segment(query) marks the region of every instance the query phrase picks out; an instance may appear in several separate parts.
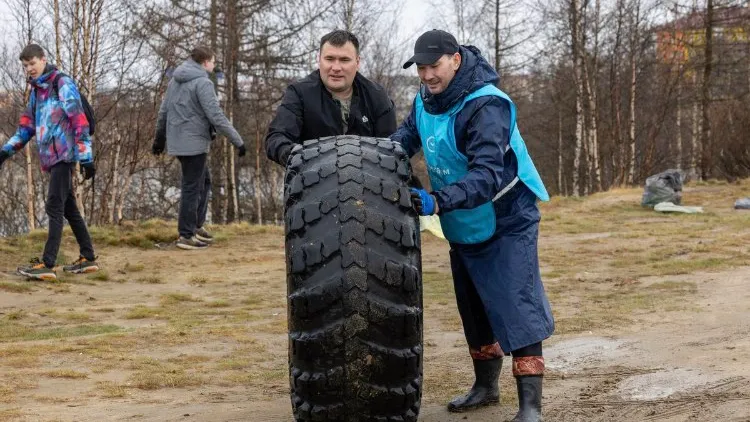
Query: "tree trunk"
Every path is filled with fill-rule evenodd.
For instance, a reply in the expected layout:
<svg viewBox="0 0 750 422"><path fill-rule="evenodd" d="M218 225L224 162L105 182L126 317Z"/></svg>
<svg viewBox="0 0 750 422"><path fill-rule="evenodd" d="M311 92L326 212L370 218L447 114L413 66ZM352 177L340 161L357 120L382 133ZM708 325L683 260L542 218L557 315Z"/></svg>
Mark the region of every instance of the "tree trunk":
<svg viewBox="0 0 750 422"><path fill-rule="evenodd" d="M676 119L675 123L676 127L676 155L675 160L677 169L682 169L683 146L682 127L682 76L683 78L682 70L682 66L678 66L677 74L676 97Z"/></svg>
<svg viewBox="0 0 750 422"><path fill-rule="evenodd" d="M224 176L223 174L225 183L229 180L228 168L229 170L228 156L230 153L231 146L229 140L225 140L222 144L222 159L223 169L225 169ZM227 224L229 220L228 219L229 201L230 201L228 193L229 188L227 185L227 191L224 195L222 199L221 214L221 220L222 224Z"/></svg>
<svg viewBox="0 0 750 422"><path fill-rule="evenodd" d="M256 150L256 157L254 177L253 180L256 205L256 210L257 224L261 225L263 224L262 215L262 205L261 182L261 147L262 143L260 126L256 121L256 132L255 136Z"/></svg>
<svg viewBox="0 0 750 422"><path fill-rule="evenodd" d="M558 169L558 194L563 195L563 185L564 187L563 178L563 151L562 118L562 112L558 106Z"/></svg>
<svg viewBox="0 0 750 422"><path fill-rule="evenodd" d="M237 82L237 67L239 51L239 40L237 36L238 23L237 10L237 0L231 0L227 3L228 7L227 12L229 16L227 41L228 65L226 71L226 97L225 110L231 123L233 123L233 112L235 99L238 93ZM226 222L234 221L239 218L239 209L236 182L235 160L234 149L231 144L227 142L226 147L226 177L228 193L227 212Z"/></svg>
<svg viewBox="0 0 750 422"><path fill-rule="evenodd" d="M691 142L690 165L689 169L690 175L695 177L698 181L702 178L698 170L699 142L699 135L701 131L699 117L699 100L693 99L691 119L692 126L691 135ZM694 72L693 81L694 86L697 87L697 72Z"/></svg>
<svg viewBox="0 0 750 422"><path fill-rule="evenodd" d="M115 217L117 209L117 201L119 189L119 162L121 150L121 136L119 130L116 129L115 142L115 152L112 171L112 183L111 198L112 208L110 212L108 212L108 223L111 224L115 223Z"/></svg>
<svg viewBox="0 0 750 422"><path fill-rule="evenodd" d="M36 192L33 174L32 153L30 143L28 142L24 148L24 152L26 165L26 178L27 212L28 226L30 231L36 229L36 221L35 206ZM27 83L24 95L25 100L24 104L29 104L31 92L31 87Z"/></svg>
<svg viewBox="0 0 750 422"><path fill-rule="evenodd" d="M624 0L618 0L617 7L617 20L610 72L610 103L611 113L614 118L614 123L612 127L612 139L613 145L611 157L612 157L612 167L613 171L612 184L619 185L624 184L625 170L625 151L622 136L621 84L619 62L620 47L622 38L622 26L623 20Z"/></svg>
<svg viewBox="0 0 750 422"><path fill-rule="evenodd" d="M222 206L226 192L224 188L224 169L222 166L224 161L223 148L223 141L217 140L213 145L210 152L211 160L211 164L210 168L212 181L211 192L211 213L213 222L218 223L223 221L221 217L224 208ZM218 18L221 10L220 5L226 6L226 2L219 3L218 0L211 0L210 17L210 31L209 36L212 49L218 54L220 50L224 52L223 57L223 66L226 75L226 68L229 64L228 54L226 54L227 48L227 41L226 32L225 30L219 39L218 25ZM223 24L228 24L228 18L224 12L224 20ZM224 81L226 84L226 76ZM221 104L221 97L219 101Z"/></svg>
<svg viewBox="0 0 750 422"><path fill-rule="evenodd" d="M90 42L90 22L87 14L88 10L88 0L83 0L80 11L82 35L81 73L81 77L74 76L74 80L81 80L88 81L89 48ZM86 214L84 198L84 185L82 177L80 177L80 163L76 161L75 166L75 174L79 176L74 178L74 186L76 202L82 217L86 219ZM76 0L76 7L80 4L80 0ZM76 12L78 14L78 7Z"/></svg>
<svg viewBox="0 0 750 422"><path fill-rule="evenodd" d="M345 0L344 7L344 26L345 24L344 30L352 32L354 30L353 25L354 27L354 8L356 0Z"/></svg>
<svg viewBox="0 0 750 422"><path fill-rule="evenodd" d="M209 34L210 44L212 51L217 52L218 43L217 22L218 9L217 0L211 0L210 7L210 19Z"/></svg>
<svg viewBox="0 0 750 422"><path fill-rule="evenodd" d="M583 96L581 60L580 60L582 44L581 41L581 20L578 0L570 0L570 7L571 31L574 78L576 92L575 105L575 118L576 122L573 179L573 196L580 196L580 171L582 147L584 123L583 106Z"/></svg>
<svg viewBox="0 0 750 422"><path fill-rule="evenodd" d="M120 194L117 200L118 206L117 204L116 223L119 224L123 221L123 213L124 201L129 193L133 175L133 171L130 171L123 184L120 190Z"/></svg>
<svg viewBox="0 0 750 422"><path fill-rule="evenodd" d="M60 19L60 15L59 0L54 0L53 4L54 16L55 45L56 49L55 54L56 65L62 67L61 46Z"/></svg>
<svg viewBox="0 0 750 422"><path fill-rule="evenodd" d="M495 0L494 3L495 20L494 31L494 51L495 55L494 60L495 69L498 74L500 73L501 48L500 45L500 0Z"/></svg>
<svg viewBox="0 0 750 422"><path fill-rule="evenodd" d="M627 184L633 185L635 181L635 160L636 142L635 138L636 124L635 108L636 100L637 77L636 66L637 51L639 43L640 5L640 0L635 0L635 10L632 25L632 36L630 46L630 68L631 74L629 104L629 131L628 135L629 147L629 158Z"/></svg>
<svg viewBox="0 0 750 422"><path fill-rule="evenodd" d="M590 95L589 100L590 114L591 130L589 154L589 162L591 163L593 175L593 187L597 192L603 190L602 185L599 150L598 125L598 77L599 73L598 50L598 37L600 29L600 0L596 0L595 13L595 29L594 40L593 67L592 72L593 78L587 77L587 83L591 80L591 86L589 89Z"/></svg>
<svg viewBox="0 0 750 422"><path fill-rule="evenodd" d="M72 72L71 76L75 79L79 78L78 77L78 62L80 47L79 27L80 17L80 4L81 0L75 0L74 7L74 13L72 26L73 50L72 61L73 59L72 68Z"/></svg>
<svg viewBox="0 0 750 422"><path fill-rule="evenodd" d="M707 0L706 15L705 42L705 58L701 95L702 126L701 131L701 176L704 181L711 177L712 169L712 154L710 114L711 93L710 92L713 55L713 44L712 40L714 7L713 0Z"/></svg>

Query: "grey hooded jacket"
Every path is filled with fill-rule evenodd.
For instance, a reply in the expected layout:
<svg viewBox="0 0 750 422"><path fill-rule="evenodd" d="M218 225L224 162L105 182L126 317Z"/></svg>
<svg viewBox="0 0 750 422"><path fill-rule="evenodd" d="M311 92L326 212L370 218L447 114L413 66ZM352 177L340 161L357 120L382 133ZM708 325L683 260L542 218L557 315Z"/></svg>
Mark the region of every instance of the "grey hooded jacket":
<svg viewBox="0 0 750 422"><path fill-rule="evenodd" d="M156 145L163 147L166 141L167 153L173 156L192 156L209 152L211 140L210 128L212 124L218 133L224 135L238 148L243 145L243 140L223 113L219 105L213 84L204 68L192 59L188 59L175 70L160 108L157 121L156 134Z"/></svg>

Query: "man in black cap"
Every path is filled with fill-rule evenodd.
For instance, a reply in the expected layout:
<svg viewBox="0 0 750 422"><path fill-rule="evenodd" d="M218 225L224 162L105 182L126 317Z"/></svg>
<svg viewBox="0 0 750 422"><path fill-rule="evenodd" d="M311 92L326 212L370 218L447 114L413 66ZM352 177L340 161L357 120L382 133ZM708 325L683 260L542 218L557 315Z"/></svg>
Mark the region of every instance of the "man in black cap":
<svg viewBox="0 0 750 422"><path fill-rule="evenodd" d="M438 214L444 234L451 246L450 257L457 303L475 372L475 383L468 393L451 401L448 406L449 411L459 412L499 402L498 380L503 357L507 352L513 356L513 373L516 378L520 409L513 422L540 422L543 372L542 341L553 333L554 322L541 279L537 249L538 227L540 215L536 199L548 200L549 196L532 162L516 124L516 109L509 97L496 87L500 78L474 46L460 46L451 34L440 30L425 32L416 42L413 55L404 65L404 69L416 63L422 84L416 97L410 114L391 139L401 143L410 156L423 149L433 192L412 188L412 202L419 215Z"/></svg>
<svg viewBox="0 0 750 422"><path fill-rule="evenodd" d="M395 107L382 86L367 79L358 72L360 63L358 38L348 31L337 30L324 35L320 41L319 60L319 69L300 81L289 85L274 118L269 126L266 139L267 158L285 166L294 145L301 145L304 140L337 135L349 134L372 137L389 137L396 129Z"/></svg>

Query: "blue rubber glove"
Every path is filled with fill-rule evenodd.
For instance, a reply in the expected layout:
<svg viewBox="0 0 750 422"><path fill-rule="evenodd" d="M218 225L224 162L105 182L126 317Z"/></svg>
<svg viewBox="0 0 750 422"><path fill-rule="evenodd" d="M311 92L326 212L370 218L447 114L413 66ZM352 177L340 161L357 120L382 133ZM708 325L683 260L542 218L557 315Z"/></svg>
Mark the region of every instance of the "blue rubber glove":
<svg viewBox="0 0 750 422"><path fill-rule="evenodd" d="M435 214L436 210L436 202L434 197L425 190L423 189L410 188L411 196L413 207L418 214L421 215L426 216Z"/></svg>

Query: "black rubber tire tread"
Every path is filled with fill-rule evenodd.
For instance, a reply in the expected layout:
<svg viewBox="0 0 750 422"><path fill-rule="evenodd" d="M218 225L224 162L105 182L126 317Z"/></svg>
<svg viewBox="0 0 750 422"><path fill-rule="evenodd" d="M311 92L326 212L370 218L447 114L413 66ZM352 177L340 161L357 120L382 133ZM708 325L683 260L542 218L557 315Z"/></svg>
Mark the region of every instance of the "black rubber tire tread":
<svg viewBox="0 0 750 422"><path fill-rule="evenodd" d="M285 179L285 208L288 299L290 388L294 416L297 421L357 421L416 422L418 416L422 391L423 327L420 237L417 215L412 210L408 183L412 174L409 160L401 146L389 140L354 136L339 136L307 141L290 158Z"/></svg>

